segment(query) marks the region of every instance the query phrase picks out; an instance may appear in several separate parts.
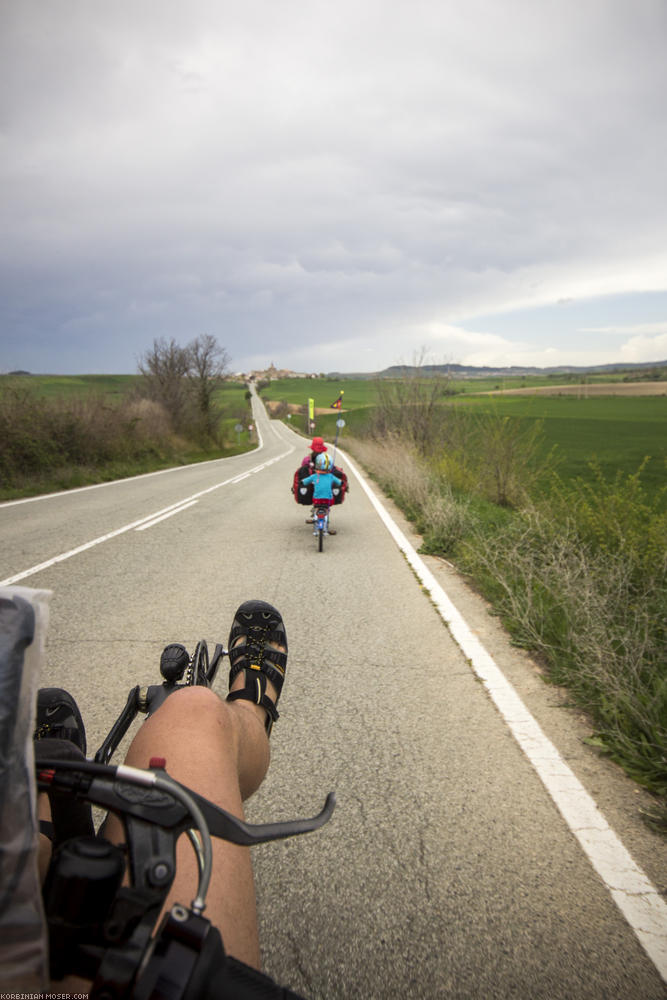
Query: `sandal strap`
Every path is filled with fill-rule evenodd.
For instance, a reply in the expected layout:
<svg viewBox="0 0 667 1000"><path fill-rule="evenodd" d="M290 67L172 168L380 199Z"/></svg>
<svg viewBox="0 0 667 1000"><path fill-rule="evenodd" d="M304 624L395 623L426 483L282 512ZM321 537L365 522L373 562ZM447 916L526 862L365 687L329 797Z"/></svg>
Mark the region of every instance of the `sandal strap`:
<svg viewBox="0 0 667 1000"><path fill-rule="evenodd" d="M279 689L282 687L287 663L287 653L271 648L267 648L263 643L253 641L252 634L249 634L246 643L229 648L230 672L229 684L243 668L260 671L266 674L271 682ZM284 639L278 632L274 637L273 633L266 639L283 643Z"/></svg>
<svg viewBox="0 0 667 1000"><path fill-rule="evenodd" d="M270 734L273 724L280 717L275 704L266 693L267 680L266 676L258 672L245 669L246 686L229 693L226 701L247 700L264 708L267 713L266 723L267 735Z"/></svg>

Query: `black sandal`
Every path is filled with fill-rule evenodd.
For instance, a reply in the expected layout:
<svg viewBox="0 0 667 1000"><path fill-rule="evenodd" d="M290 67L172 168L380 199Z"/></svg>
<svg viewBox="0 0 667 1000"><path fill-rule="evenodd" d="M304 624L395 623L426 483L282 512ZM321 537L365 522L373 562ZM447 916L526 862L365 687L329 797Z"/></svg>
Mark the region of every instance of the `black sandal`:
<svg viewBox="0 0 667 1000"><path fill-rule="evenodd" d="M243 603L237 610L229 636L228 653L231 665L229 679L230 688L239 671L244 670L246 686L229 693L226 700L231 701L239 699L248 700L263 707L267 714L266 722L267 736L279 715L276 707L282 688L287 662L287 637L281 615L273 606L261 600L252 600ZM277 691L275 702L266 694L267 680L273 684ZM283 651L272 648L271 644L283 646ZM245 643L238 643L239 637L245 637Z"/></svg>

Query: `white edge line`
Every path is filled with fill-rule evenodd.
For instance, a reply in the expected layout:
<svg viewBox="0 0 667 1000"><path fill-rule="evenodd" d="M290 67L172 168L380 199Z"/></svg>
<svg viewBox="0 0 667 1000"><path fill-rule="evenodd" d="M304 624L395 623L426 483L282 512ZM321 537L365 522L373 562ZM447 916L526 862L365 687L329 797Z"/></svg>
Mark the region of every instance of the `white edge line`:
<svg viewBox="0 0 667 1000"><path fill-rule="evenodd" d="M198 503L196 499L184 504L173 510L163 514L156 518L135 528L136 531L143 531L148 529L168 518L180 513Z"/></svg>
<svg viewBox="0 0 667 1000"><path fill-rule="evenodd" d="M667 906L656 889L611 828L592 798L552 744L495 662L475 636L444 590L380 502L348 456L338 449L368 496L378 514L429 594L437 609L476 675L480 678L515 739L530 762L592 865L609 891L614 901L663 979L667 982Z"/></svg>
<svg viewBox="0 0 667 1000"><path fill-rule="evenodd" d="M26 578L55 565L100 544L149 522L153 522L158 518L172 511L176 512L180 508L191 502L195 502L198 498L225 486L234 483L237 477L236 476L207 488L151 514L130 523L68 551L60 554L28 569L20 572L0 582L0 586L10 586ZM251 472L259 471L290 454L294 448L254 468Z"/></svg>

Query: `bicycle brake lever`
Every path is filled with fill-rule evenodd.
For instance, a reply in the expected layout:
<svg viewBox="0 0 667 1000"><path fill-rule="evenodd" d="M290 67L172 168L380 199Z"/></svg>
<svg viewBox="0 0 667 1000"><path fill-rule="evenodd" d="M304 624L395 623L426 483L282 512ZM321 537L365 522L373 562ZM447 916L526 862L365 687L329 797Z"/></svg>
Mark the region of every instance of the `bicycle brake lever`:
<svg viewBox="0 0 667 1000"><path fill-rule="evenodd" d="M182 831L191 827L190 817L185 807L165 790L123 782L122 769L91 764L78 765L73 762L42 760L39 765L38 772L43 790L52 787L68 790L79 797L117 813L123 813L167 829ZM241 846L252 846L315 831L329 821L336 805L335 792L330 792L321 811L315 817L264 824L249 824L234 816L170 777L162 768L155 768L177 785L184 789L200 808L211 835Z"/></svg>
<svg viewBox="0 0 667 1000"><path fill-rule="evenodd" d="M336 804L335 792L330 792L321 811L315 817L261 824L249 824L232 815L191 791L190 793L202 811L211 835L241 846L253 846L315 831L328 822L332 815Z"/></svg>

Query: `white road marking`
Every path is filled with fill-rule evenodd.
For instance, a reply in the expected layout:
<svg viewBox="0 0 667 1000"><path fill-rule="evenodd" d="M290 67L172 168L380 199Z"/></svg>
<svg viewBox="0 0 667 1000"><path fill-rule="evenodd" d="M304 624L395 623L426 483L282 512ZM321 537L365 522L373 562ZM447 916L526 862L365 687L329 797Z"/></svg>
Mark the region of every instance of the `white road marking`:
<svg viewBox="0 0 667 1000"><path fill-rule="evenodd" d="M191 501L180 506L173 510L163 514L156 518L135 528L136 531L143 531L150 528L168 518L180 513L199 502L196 500L191 500Z"/></svg>
<svg viewBox="0 0 667 1000"><path fill-rule="evenodd" d="M60 497L73 495L83 492L107 488L137 480L164 475L168 473L176 473L196 467L201 467L226 460L221 458L179 466L177 466L142 474L87 486L4 502L0 503L0 509L48 500ZM255 450L260 450L261 446Z"/></svg>
<svg viewBox="0 0 667 1000"><path fill-rule="evenodd" d="M401 551L428 592L450 632L486 689L520 747L529 760L591 863L610 893L614 901L663 979L667 982L667 906L656 889L611 828L591 797L547 737L495 662L471 630L444 590L372 491L349 457L344 455L346 461Z"/></svg>
<svg viewBox="0 0 667 1000"><path fill-rule="evenodd" d="M187 505L191 505L199 498L223 487L237 482L249 475L259 472L292 453L293 447L276 457L260 464L241 476L237 476L211 486L149 515L139 519L74 548L18 573L0 582L0 586L10 586L52 566L133 529L137 529L143 525L148 527L172 513L177 513Z"/></svg>

